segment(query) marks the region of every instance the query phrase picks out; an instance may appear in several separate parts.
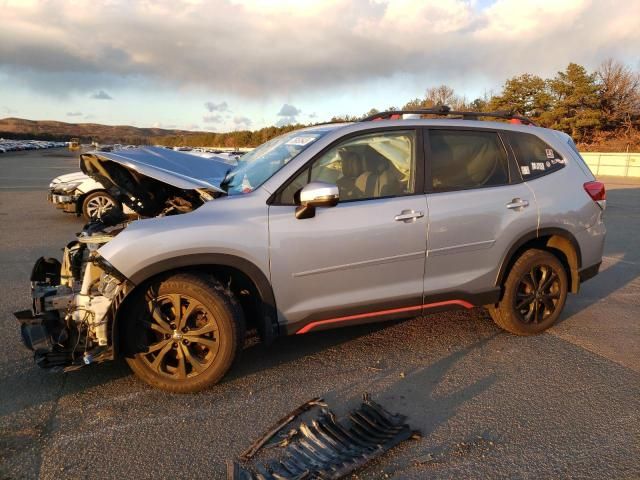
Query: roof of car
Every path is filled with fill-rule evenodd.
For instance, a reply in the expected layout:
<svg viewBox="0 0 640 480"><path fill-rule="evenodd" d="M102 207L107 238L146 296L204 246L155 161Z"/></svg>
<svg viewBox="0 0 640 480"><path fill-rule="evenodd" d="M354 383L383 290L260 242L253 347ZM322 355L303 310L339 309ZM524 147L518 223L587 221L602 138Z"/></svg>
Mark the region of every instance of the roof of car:
<svg viewBox="0 0 640 480"><path fill-rule="evenodd" d="M304 130L322 131L327 132L338 129L350 127L354 130L404 126L427 126L472 128L483 129L496 129L528 132L546 130L545 128L539 127L532 125L516 124L498 121L478 120L469 120L453 118L409 118L405 119L401 119L369 121L341 123L332 123L314 126L305 128Z"/></svg>

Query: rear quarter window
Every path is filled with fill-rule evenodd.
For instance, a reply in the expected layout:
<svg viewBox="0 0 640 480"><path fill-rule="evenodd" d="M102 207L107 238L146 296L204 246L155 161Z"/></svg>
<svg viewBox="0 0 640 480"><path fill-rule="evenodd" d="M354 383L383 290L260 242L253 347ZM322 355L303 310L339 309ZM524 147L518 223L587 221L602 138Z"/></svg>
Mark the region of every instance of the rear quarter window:
<svg viewBox="0 0 640 480"><path fill-rule="evenodd" d="M566 165L566 160L554 149L540 138L533 134L517 132L509 132L508 137L522 177L525 181L545 175L562 169Z"/></svg>

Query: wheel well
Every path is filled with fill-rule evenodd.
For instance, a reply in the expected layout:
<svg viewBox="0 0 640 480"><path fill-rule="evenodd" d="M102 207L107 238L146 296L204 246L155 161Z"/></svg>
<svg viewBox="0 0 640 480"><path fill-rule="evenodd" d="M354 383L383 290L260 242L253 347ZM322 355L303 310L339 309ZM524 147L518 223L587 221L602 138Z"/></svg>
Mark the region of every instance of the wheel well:
<svg viewBox="0 0 640 480"><path fill-rule="evenodd" d="M137 285L129 292L117 311L113 328L113 345L117 345L119 351L122 346L118 333L120 322L125 320L131 306L140 293L145 291L147 287L155 281L162 280L178 273L191 273L205 275L212 275L233 293L243 311L248 330L256 328L263 342L268 343L273 339L274 335L272 322L274 317L270 313L269 307L270 299L263 298L257 285L247 274L235 267L223 265L207 265L181 267L157 273Z"/></svg>
<svg viewBox="0 0 640 480"><path fill-rule="evenodd" d="M498 277L497 286L501 286L504 280L508 275L517 259L527 250L532 249L537 249L549 251L557 257L564 267L569 281L569 291L572 293L578 293L580 282L579 278L580 258L580 253L577 247L572 240L561 234L552 233L545 235L530 239L519 245L515 249L510 255L500 272Z"/></svg>

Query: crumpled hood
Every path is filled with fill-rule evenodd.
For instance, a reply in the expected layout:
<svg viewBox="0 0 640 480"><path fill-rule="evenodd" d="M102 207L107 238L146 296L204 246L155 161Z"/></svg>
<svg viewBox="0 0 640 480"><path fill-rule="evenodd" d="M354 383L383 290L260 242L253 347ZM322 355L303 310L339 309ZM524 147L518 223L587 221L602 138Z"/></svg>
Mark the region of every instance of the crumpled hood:
<svg viewBox="0 0 640 480"><path fill-rule="evenodd" d="M189 212L199 206L216 192L223 192L220 185L226 174L233 166L218 160L204 158L159 147L145 147L108 152L96 151L80 155L80 166L83 172L99 182L118 200L143 217Z"/></svg>
<svg viewBox="0 0 640 480"><path fill-rule="evenodd" d="M91 176L95 176L95 160L100 164L109 161L117 163L137 173L181 189L210 189L218 191L223 191L218 187L231 167L228 163L213 159L209 159L159 147L142 147L140 148L105 152L95 151L80 155L80 164L82 171Z"/></svg>

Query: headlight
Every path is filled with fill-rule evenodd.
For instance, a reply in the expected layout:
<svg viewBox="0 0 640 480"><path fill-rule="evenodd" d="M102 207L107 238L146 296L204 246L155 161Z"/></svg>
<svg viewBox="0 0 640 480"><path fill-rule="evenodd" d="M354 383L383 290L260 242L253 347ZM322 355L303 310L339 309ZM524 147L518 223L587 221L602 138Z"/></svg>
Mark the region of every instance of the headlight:
<svg viewBox="0 0 640 480"><path fill-rule="evenodd" d="M55 186L55 191L58 192L68 194L73 192L82 182L70 182L72 183L68 183L60 184Z"/></svg>

